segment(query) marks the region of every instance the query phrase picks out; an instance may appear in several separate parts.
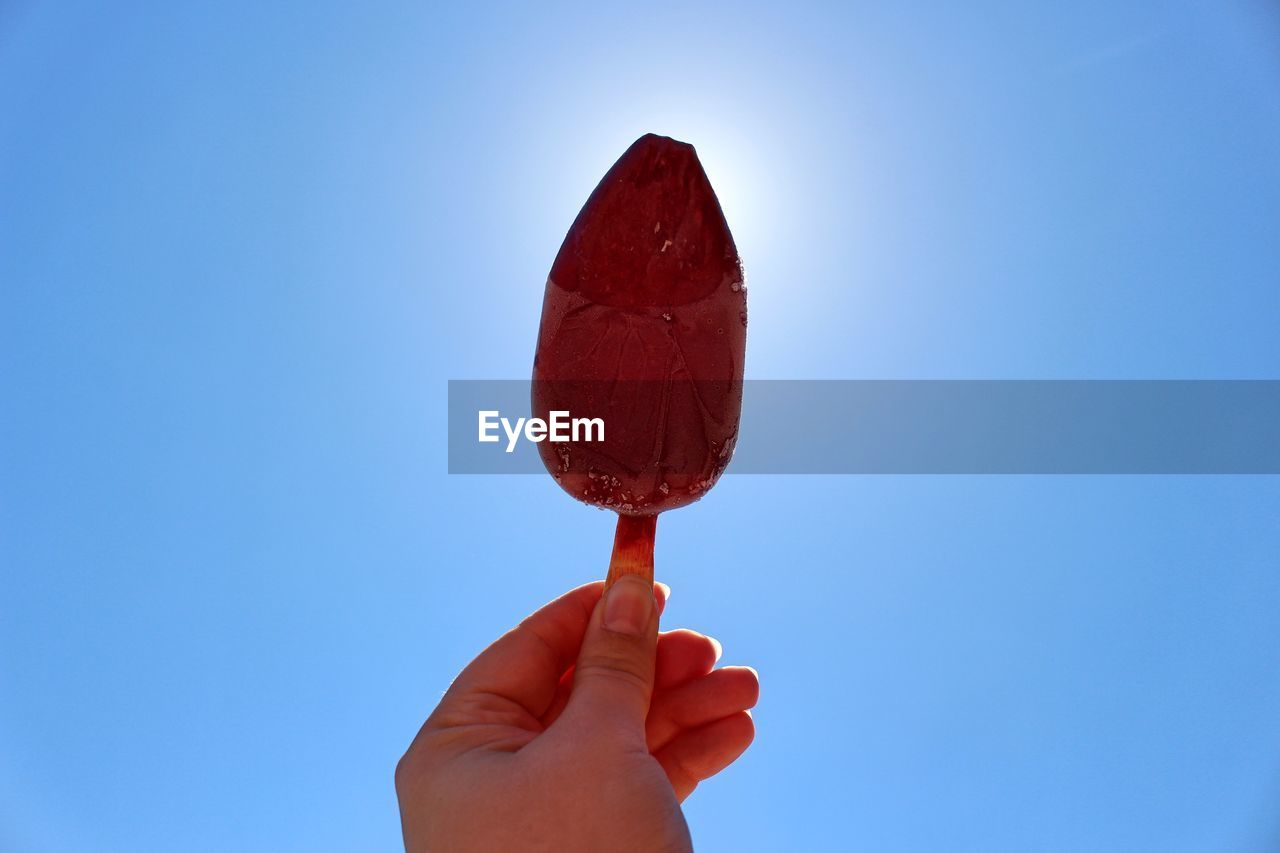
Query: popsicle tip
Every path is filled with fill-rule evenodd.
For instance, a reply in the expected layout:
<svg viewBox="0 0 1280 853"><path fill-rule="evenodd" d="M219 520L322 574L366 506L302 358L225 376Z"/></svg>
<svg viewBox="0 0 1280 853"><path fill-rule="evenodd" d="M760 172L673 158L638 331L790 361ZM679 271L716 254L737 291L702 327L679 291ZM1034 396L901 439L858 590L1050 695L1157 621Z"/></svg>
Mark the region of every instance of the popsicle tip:
<svg viewBox="0 0 1280 853"><path fill-rule="evenodd" d="M671 308L703 300L724 284L726 275L741 279L736 249L716 196L693 145L652 132L640 136L609 169L577 216L551 268L550 282L564 291L574 292L596 304L631 310L654 309L669 313Z"/></svg>
<svg viewBox="0 0 1280 853"><path fill-rule="evenodd" d="M647 132L637 139L637 142L645 142L648 144L669 144L692 147L690 144L666 135L652 132Z"/></svg>
<svg viewBox="0 0 1280 853"><path fill-rule="evenodd" d="M662 150L687 155L691 155L696 159L696 150L692 144L664 135L649 132L638 138L632 145L632 149Z"/></svg>

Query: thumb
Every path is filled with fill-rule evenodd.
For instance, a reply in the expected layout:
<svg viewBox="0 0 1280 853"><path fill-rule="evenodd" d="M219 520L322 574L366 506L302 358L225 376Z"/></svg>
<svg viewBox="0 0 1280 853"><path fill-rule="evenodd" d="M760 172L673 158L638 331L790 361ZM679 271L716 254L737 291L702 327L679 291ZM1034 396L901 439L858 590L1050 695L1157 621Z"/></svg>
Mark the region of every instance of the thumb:
<svg viewBox="0 0 1280 853"><path fill-rule="evenodd" d="M643 746L646 717L653 688L659 614L653 584L636 575L624 575L614 582L597 605L588 624L574 672L574 681L565 714L587 723L594 729L637 738Z"/></svg>

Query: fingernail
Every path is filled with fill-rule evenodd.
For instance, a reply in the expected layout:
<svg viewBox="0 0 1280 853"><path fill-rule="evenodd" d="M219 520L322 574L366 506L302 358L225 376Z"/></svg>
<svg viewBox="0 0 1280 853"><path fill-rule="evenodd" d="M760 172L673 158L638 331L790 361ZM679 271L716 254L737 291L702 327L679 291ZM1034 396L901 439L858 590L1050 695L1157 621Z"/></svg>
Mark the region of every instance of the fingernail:
<svg viewBox="0 0 1280 853"><path fill-rule="evenodd" d="M721 643L713 637L708 636L707 638L713 645L715 656L715 661L717 662L721 659L723 652L723 648Z"/></svg>
<svg viewBox="0 0 1280 853"><path fill-rule="evenodd" d="M647 628L655 601L651 586L632 574L616 580L607 593L603 621L604 626L607 630L630 636L641 636Z"/></svg>
<svg viewBox="0 0 1280 853"><path fill-rule="evenodd" d="M655 585L662 590L664 600L669 600L671 593L671 588L668 584L661 582L655 582Z"/></svg>

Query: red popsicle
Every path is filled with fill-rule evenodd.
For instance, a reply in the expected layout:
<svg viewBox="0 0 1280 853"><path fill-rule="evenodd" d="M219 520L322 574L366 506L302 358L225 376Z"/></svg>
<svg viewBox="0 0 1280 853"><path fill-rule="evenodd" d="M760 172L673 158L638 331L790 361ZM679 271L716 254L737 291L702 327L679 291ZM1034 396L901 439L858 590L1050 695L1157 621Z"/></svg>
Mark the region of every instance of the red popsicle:
<svg viewBox="0 0 1280 853"><path fill-rule="evenodd" d="M547 441L537 444L545 465L568 494L587 503L620 513L608 582L629 571L651 577L656 514L701 499L727 466L737 437L741 403L747 315L741 260L715 194L692 145L649 133L632 144L596 187L567 233L547 281L533 374L533 415L546 420L555 410L604 421L604 440Z"/></svg>

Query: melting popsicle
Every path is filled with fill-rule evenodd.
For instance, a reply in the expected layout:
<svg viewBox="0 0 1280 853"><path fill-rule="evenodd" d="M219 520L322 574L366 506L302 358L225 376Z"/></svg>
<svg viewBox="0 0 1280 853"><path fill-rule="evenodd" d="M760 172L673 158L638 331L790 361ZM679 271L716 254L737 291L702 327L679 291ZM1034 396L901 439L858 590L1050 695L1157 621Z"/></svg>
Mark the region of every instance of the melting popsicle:
<svg viewBox="0 0 1280 853"><path fill-rule="evenodd" d="M728 465L737 436L741 403L747 315L741 261L718 201L692 145L649 133L632 144L599 183L576 218L559 251L547 281L533 374L533 415L545 419L554 411L603 421L604 440L585 440L587 435L537 444L545 465L568 494L587 503L618 512L619 518L608 582L629 571L652 578L653 541L657 513L699 500Z"/></svg>

